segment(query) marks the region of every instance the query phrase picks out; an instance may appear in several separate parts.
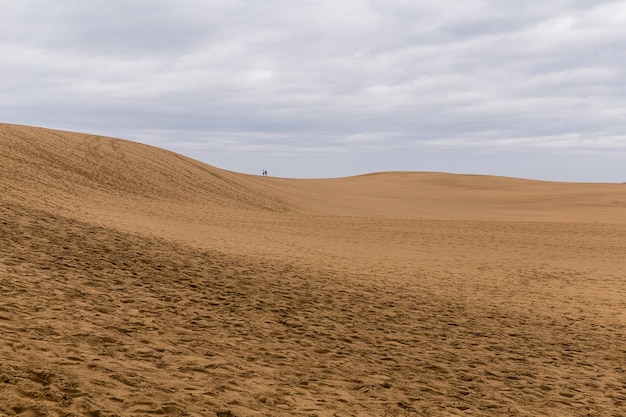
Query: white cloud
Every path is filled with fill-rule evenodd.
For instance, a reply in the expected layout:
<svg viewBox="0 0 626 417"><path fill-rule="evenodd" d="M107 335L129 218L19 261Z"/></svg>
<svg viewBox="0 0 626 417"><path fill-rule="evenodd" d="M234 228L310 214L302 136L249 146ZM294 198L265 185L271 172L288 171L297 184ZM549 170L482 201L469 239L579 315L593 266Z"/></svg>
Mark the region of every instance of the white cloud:
<svg viewBox="0 0 626 417"><path fill-rule="evenodd" d="M305 1L295 3L284 0L222 2L199 0L68 1L51 3L42 0L14 1L0 3L4 23L0 28L0 53L6 58L0 66L0 109L6 121L88 131L131 138L199 156L213 164L221 165L201 152L220 148L225 153L299 156L370 152L390 161L358 169L371 170L406 159L407 152L462 149L546 151L623 151L623 135L626 130L626 81L623 67L626 57L626 5L620 1L579 1L555 0L527 3L478 0L459 2L389 0ZM231 169L246 171L244 164Z"/></svg>

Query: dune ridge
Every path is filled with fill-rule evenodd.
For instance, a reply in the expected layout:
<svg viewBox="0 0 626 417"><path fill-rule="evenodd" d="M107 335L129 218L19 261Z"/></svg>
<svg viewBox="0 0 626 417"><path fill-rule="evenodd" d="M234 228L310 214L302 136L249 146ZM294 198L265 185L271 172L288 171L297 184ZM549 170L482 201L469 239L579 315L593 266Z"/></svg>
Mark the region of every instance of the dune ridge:
<svg viewBox="0 0 626 417"><path fill-rule="evenodd" d="M625 358L626 294L626 191L623 185L554 183L496 177L396 172L326 180L297 180L251 176L225 171L160 149L123 140L0 123L0 414L15 416L126 416L147 415L200 416L427 416L462 415L495 416L555 416L622 415L626 399Z"/></svg>

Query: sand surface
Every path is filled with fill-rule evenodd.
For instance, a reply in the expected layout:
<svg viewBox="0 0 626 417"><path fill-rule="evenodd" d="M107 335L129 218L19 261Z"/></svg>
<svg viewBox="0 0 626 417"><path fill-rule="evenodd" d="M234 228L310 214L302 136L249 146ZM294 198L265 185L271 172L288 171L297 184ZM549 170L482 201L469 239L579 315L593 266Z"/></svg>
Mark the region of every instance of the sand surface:
<svg viewBox="0 0 626 417"><path fill-rule="evenodd" d="M328 180L295 180L233 174L163 150L123 140L0 123L0 415L15 416L374 416L626 416L626 184L584 184L541 182L498 177L398 172Z"/></svg>

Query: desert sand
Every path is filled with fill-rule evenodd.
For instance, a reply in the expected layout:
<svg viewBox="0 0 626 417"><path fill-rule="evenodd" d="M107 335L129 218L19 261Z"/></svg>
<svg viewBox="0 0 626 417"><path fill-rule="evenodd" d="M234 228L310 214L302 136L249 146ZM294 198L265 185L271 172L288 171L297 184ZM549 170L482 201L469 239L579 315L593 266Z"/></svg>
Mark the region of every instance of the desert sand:
<svg viewBox="0 0 626 417"><path fill-rule="evenodd" d="M497 177L415 172L380 173L340 179L300 180L245 175L222 170L167 151L125 140L0 123L0 415L15 416L369 416L626 416L626 184L556 183Z"/></svg>

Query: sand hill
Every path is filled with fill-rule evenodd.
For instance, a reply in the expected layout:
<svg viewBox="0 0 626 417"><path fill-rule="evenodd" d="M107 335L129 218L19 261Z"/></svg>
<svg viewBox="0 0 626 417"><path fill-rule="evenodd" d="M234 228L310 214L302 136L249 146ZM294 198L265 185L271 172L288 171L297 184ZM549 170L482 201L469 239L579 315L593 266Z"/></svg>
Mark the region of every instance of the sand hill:
<svg viewBox="0 0 626 417"><path fill-rule="evenodd" d="M328 180L296 180L244 175L217 169L171 152L123 140L0 123L0 415L19 416L404 416L613 416L626 415L626 185L555 183L496 177L400 172Z"/></svg>

